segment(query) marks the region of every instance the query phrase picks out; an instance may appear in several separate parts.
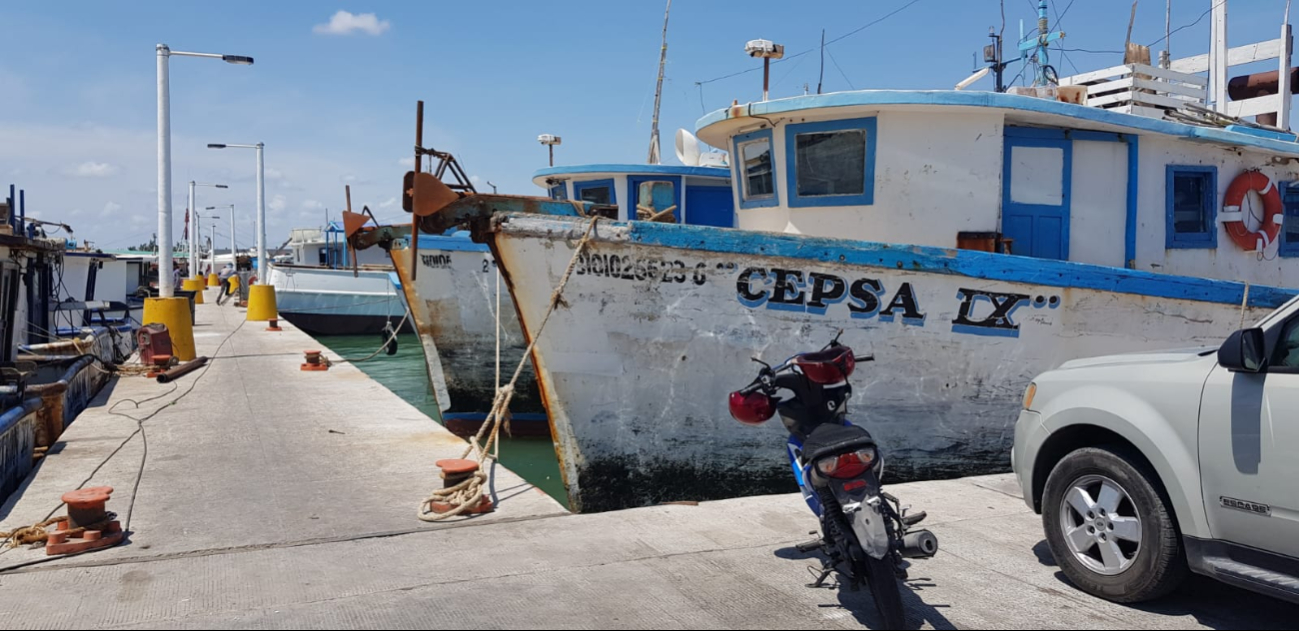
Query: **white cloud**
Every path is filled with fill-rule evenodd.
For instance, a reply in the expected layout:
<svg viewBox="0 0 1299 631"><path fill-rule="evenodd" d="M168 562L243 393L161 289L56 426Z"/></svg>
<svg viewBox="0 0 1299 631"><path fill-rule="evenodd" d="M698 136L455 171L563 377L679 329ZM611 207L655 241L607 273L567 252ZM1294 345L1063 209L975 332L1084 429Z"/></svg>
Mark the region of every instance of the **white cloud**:
<svg viewBox="0 0 1299 631"><path fill-rule="evenodd" d="M265 168L265 180L275 181L284 179L284 175L282 171L274 168Z"/></svg>
<svg viewBox="0 0 1299 631"><path fill-rule="evenodd" d="M97 178L108 177L116 173L118 168L112 164L100 162L88 161L65 170L67 174L77 177L88 178Z"/></svg>
<svg viewBox="0 0 1299 631"><path fill-rule="evenodd" d="M398 165L404 167L413 169L414 165L414 157L406 157L398 160Z"/></svg>
<svg viewBox="0 0 1299 631"><path fill-rule="evenodd" d="M356 181L357 179L355 175L350 174L343 177L342 180L347 183L351 183Z"/></svg>
<svg viewBox="0 0 1299 631"><path fill-rule="evenodd" d="M303 209L310 210L317 210L322 209L326 206L322 202L313 199L309 199L304 201L301 205Z"/></svg>
<svg viewBox="0 0 1299 631"><path fill-rule="evenodd" d="M482 180L479 175L471 175L470 178L471 183L475 185L481 184Z"/></svg>
<svg viewBox="0 0 1299 631"><path fill-rule="evenodd" d="M288 205L285 196L276 194L267 205L267 208L272 211L282 211Z"/></svg>
<svg viewBox="0 0 1299 631"><path fill-rule="evenodd" d="M110 217L117 213L122 207L121 205L109 200L105 205L103 209L100 213L100 217Z"/></svg>
<svg viewBox="0 0 1299 631"><path fill-rule="evenodd" d="M399 200L395 197L392 197L385 201L380 204L378 208L385 209L395 207L398 203Z"/></svg>
<svg viewBox="0 0 1299 631"><path fill-rule="evenodd" d="M318 34L339 35L350 35L357 32L362 32L374 36L378 36L390 28L390 22L386 20L379 20L375 13L354 14L344 10L340 10L332 16L328 23L315 25L313 31Z"/></svg>

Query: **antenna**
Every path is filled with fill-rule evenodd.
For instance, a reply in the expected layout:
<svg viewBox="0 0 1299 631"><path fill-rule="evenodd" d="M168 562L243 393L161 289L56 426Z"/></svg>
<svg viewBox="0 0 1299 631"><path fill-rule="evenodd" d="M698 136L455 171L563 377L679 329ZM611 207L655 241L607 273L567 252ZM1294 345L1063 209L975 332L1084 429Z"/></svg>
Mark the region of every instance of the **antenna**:
<svg viewBox="0 0 1299 631"><path fill-rule="evenodd" d="M675 141L676 156L681 163L686 166L699 166L701 157L698 139L690 132L685 129L679 129L676 134Z"/></svg>
<svg viewBox="0 0 1299 631"><path fill-rule="evenodd" d="M668 20L670 12L671 0L668 0L665 12L660 60L658 73L649 152L648 164L657 165L661 163L660 155L659 126L659 116L667 50L667 39Z"/></svg>
<svg viewBox="0 0 1299 631"><path fill-rule="evenodd" d="M823 29L822 33L820 53L820 69L818 81L818 86L817 95L822 94L822 90L824 71L825 40L825 29Z"/></svg>
<svg viewBox="0 0 1299 631"><path fill-rule="evenodd" d="M991 73L993 68L989 67L986 67L977 71L970 76L959 83L955 86L955 90L959 91L967 88L974 83Z"/></svg>

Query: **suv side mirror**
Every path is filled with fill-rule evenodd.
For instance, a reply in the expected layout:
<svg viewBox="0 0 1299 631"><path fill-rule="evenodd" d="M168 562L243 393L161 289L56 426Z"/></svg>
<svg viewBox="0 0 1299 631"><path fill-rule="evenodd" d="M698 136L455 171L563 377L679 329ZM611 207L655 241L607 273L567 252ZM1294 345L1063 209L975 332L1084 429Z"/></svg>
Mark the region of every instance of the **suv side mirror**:
<svg viewBox="0 0 1299 631"><path fill-rule="evenodd" d="M1258 373L1264 369L1266 364L1266 344L1263 330L1259 328L1252 328L1234 332L1219 349L1218 356L1218 363L1232 372L1239 372Z"/></svg>

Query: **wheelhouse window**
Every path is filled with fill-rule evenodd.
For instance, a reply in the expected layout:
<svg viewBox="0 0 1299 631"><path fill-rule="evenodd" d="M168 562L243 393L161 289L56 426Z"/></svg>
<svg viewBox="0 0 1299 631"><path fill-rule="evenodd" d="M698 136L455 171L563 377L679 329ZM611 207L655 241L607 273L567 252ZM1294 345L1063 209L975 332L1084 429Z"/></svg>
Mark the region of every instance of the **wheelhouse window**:
<svg viewBox="0 0 1299 631"><path fill-rule="evenodd" d="M585 182L577 182L573 184L575 197L579 200L603 206L608 205L616 205L616 195L614 191L614 183L611 179Z"/></svg>
<svg viewBox="0 0 1299 631"><path fill-rule="evenodd" d="M1215 248L1217 235L1216 216L1217 199L1216 182L1216 167L1168 165L1166 173L1166 188L1167 204L1166 247L1170 249L1185 248Z"/></svg>
<svg viewBox="0 0 1299 631"><path fill-rule="evenodd" d="M658 180L629 177L629 189L633 196L634 220L651 220L663 222L678 222L682 214L680 206L680 195L676 184L681 180Z"/></svg>
<svg viewBox="0 0 1299 631"><path fill-rule="evenodd" d="M737 161L738 177L741 190L741 208L747 208L769 206L774 206L778 204L772 145L772 130L765 129L735 137L735 153L738 157Z"/></svg>
<svg viewBox="0 0 1299 631"><path fill-rule="evenodd" d="M774 192L774 182L770 142L767 138L742 144L741 148L744 165L746 196L751 199L772 196Z"/></svg>
<svg viewBox="0 0 1299 631"><path fill-rule="evenodd" d="M568 199L566 188L566 184L562 182L549 186L549 197L554 200L560 201L564 201Z"/></svg>
<svg viewBox="0 0 1299 631"><path fill-rule="evenodd" d="M789 206L828 206L869 205L873 202L876 118L866 118L790 125L786 130L786 145L790 193Z"/></svg>

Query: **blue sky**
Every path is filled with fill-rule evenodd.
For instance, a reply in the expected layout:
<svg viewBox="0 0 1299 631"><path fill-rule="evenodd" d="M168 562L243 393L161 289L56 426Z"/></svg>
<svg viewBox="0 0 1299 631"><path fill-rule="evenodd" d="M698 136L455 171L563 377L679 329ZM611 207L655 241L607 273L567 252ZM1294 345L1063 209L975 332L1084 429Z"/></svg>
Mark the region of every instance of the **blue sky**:
<svg viewBox="0 0 1299 631"><path fill-rule="evenodd" d="M168 43L172 49L254 55L252 68L202 59L172 58L171 84L175 207L179 231L188 180L225 182L229 191L199 188L199 207L236 203L240 246L250 243L254 199L252 151L205 150L208 142L266 143L269 242L279 243L293 227L316 226L343 207L343 185L352 184L354 204L367 204L383 218L400 219L399 183L414 140L415 100L426 100L426 144L455 153L483 190L494 181L504 193L539 194L530 174L545 165L546 151L535 140L541 132L563 136L556 163L644 162L647 149L664 2L595 0L386 3L250 2L231 0L219 3L98 2L6 3L0 13L0 182L26 188L29 212L70 222L79 236L113 248L147 241L156 224L155 43ZM673 163L672 134L679 126L691 129L704 111L760 98L760 71L699 85L703 81L759 66L742 52L745 40L764 37L785 45L789 55L818 47L822 28L832 40L909 4L912 0L830 0L818 2L676 0L673 6L661 123L666 162ZM999 0L923 0L827 48L824 91L867 88L947 89L970 74L990 25L1001 26ZM1117 65L1122 55L1082 53L1122 49L1131 3L1127 0L1052 0L1052 20L1062 11L1069 61L1057 58L1061 75ZM1229 7L1232 46L1276 37L1285 0L1238 0ZM802 94L805 82L816 91L819 56L813 52L772 66L772 98ZM1164 1L1140 0L1133 41L1150 44L1164 34ZM1172 37L1174 58L1207 51L1208 17ZM1032 28L1036 0L1005 0L1009 52L1022 20ZM1173 28L1193 22L1210 7L1210 0L1173 0Z"/></svg>

